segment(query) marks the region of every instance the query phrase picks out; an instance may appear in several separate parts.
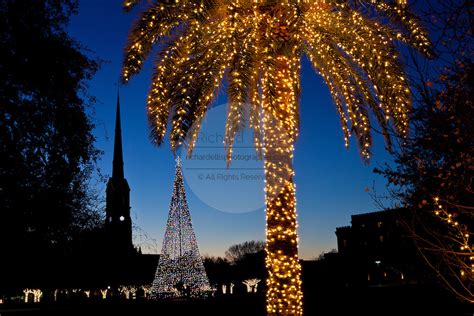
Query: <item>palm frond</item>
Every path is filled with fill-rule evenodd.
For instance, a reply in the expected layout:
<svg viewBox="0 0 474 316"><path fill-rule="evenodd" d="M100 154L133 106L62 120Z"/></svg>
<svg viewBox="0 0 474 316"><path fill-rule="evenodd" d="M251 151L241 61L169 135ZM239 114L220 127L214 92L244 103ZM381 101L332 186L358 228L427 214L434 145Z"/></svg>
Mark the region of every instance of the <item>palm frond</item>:
<svg viewBox="0 0 474 316"><path fill-rule="evenodd" d="M343 132L345 146L349 148L349 137L350 139L349 123L350 119L344 107L344 99L341 92L337 89L337 85L335 84L334 79L326 70L324 65L315 50L308 46L305 47L305 52L314 68L317 73L322 76L324 81L330 90L330 93L335 104L340 118L340 121Z"/></svg>
<svg viewBox="0 0 474 316"><path fill-rule="evenodd" d="M171 144L174 151L182 144L186 137L188 137L188 153L192 152L193 147L199 131L200 125L208 106L215 97L218 89L221 84L225 71L228 67L236 52L234 48L228 45L226 41L228 34L220 31L229 29L225 27L226 21L215 21L211 32L200 29L194 33L199 37L200 41L194 40L191 52L184 63L175 68L175 73L179 79L176 83L172 83L176 90L170 98L175 110L172 120L173 124L170 135ZM192 126L192 134L187 135ZM191 77L196 73L201 75L195 77Z"/></svg>
<svg viewBox="0 0 474 316"><path fill-rule="evenodd" d="M393 29L392 34L397 40L404 42L415 48L428 57L433 57L432 44L429 38L427 30L422 25L420 19L409 10L407 6L396 3L389 3L385 1L377 1L374 5L376 10L381 16L377 17L379 20L385 18L389 19L391 28ZM368 0L362 2L369 2Z"/></svg>
<svg viewBox="0 0 474 316"><path fill-rule="evenodd" d="M152 142L158 146L162 144L166 133L169 117L173 108L173 104L171 98L175 90L173 85L176 80L176 75L170 76L174 68L185 60L189 54L190 47L194 34L189 30L176 35L168 40L161 48L157 56L157 61L153 76L152 84L148 94L147 107L148 120L150 125L150 135Z"/></svg>
<svg viewBox="0 0 474 316"><path fill-rule="evenodd" d="M126 82L133 75L139 72L144 64L144 60L148 57L154 44L158 42L165 37L170 35L171 31L183 22L181 15L183 10L178 7L169 5L161 5L159 6L152 6L142 13L141 17L137 21L130 31L129 36L125 50L125 57L122 72L122 81Z"/></svg>
<svg viewBox="0 0 474 316"><path fill-rule="evenodd" d="M233 143L236 135L244 130L249 119L250 111L250 89L251 85L254 81L254 71L257 61L257 52L252 42L252 38L247 27L240 32L234 32L234 39L237 46L236 48L240 53L235 55L227 75L228 87L227 91L228 99L228 110L225 134L225 145L227 162L231 163Z"/></svg>
<svg viewBox="0 0 474 316"><path fill-rule="evenodd" d="M312 48L313 54L319 54L319 59L323 60L327 58L332 63L344 64L343 68L337 68L332 65L326 65L327 69L333 71L337 69L339 74L329 75L334 78L339 78L335 84L341 88L343 94L348 94L344 98L354 125L363 124L366 129L370 124L357 109L361 104L371 109L380 125L388 146L391 145L387 121L388 117L392 117L394 126L400 133L406 133L407 129L408 112L411 106L410 91L404 76L401 64L397 57L395 46L388 36L387 29L369 20L365 20L357 13L350 10L338 10L340 11L310 12L306 17L308 26L304 33L306 40ZM341 79L341 74L349 74L349 77ZM365 138L369 144L370 137L366 134ZM367 153L365 144L361 150ZM328 25L327 21L333 21L332 25ZM359 131L359 135L365 134ZM342 123L344 128L343 118Z"/></svg>

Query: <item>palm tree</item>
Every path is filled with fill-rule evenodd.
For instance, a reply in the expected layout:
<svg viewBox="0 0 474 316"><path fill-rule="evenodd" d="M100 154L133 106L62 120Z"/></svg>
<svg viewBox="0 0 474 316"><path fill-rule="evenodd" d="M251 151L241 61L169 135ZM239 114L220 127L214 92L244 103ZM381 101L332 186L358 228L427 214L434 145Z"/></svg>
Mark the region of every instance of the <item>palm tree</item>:
<svg viewBox="0 0 474 316"><path fill-rule="evenodd" d="M397 42L402 42L428 55L430 44L427 36L407 7L405 1L359 0L172 0L150 3L131 30L126 48L122 76L124 82L139 71L155 46L157 55L152 84L148 97L147 104L152 140L158 145L162 144L169 122L171 147L174 151L184 143L188 144L188 153L192 152L203 119L223 81L227 81L227 91L229 102L225 139L228 161L232 156L233 137L248 123L254 130L254 138L257 151L264 158L266 203L266 264L268 271L267 314L298 315L302 314L302 300L300 270L297 248L298 242L292 159L295 141L299 132L300 62L305 54L328 86L340 116L346 147L351 133L355 134L362 157L369 160L371 143L371 111L390 146L390 129L401 135L407 134L408 124L407 114L411 107L410 92L397 51ZM124 7L128 11L142 0L125 0Z"/></svg>

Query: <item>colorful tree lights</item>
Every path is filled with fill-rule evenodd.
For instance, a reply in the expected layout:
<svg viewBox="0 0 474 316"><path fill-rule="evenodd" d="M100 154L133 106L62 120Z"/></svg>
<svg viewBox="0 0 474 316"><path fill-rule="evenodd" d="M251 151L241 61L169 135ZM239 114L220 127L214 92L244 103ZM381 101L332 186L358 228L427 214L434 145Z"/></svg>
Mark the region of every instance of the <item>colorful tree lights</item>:
<svg viewBox="0 0 474 316"><path fill-rule="evenodd" d="M174 187L163 245L155 277L152 286L152 297L159 298L181 296L200 296L210 290L209 281L207 277L192 226L191 219L186 199L182 175L180 158L178 157L177 161Z"/></svg>

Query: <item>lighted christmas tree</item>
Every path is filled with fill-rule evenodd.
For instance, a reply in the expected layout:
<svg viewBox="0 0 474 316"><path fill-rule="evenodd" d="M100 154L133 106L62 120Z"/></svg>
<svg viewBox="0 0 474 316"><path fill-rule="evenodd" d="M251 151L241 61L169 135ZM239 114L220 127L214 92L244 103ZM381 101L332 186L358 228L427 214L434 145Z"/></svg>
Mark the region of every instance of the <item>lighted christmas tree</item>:
<svg viewBox="0 0 474 316"><path fill-rule="evenodd" d="M205 271L202 259L199 252L195 234L193 230L190 214L186 199L180 159L178 156L177 160L174 187L161 254L152 287L152 297L157 298L175 297L186 296L193 297L205 295L210 289L209 281Z"/></svg>

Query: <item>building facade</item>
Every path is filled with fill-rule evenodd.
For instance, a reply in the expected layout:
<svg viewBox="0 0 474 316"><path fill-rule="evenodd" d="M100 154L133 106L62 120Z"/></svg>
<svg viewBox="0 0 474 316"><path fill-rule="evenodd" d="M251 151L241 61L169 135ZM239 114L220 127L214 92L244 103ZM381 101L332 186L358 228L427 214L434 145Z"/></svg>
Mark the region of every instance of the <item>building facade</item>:
<svg viewBox="0 0 474 316"><path fill-rule="evenodd" d="M344 272L348 285L393 285L423 282L423 268L411 235L408 223L410 219L409 209L391 209L382 211L356 215L352 215L351 226L338 227L336 231L339 256L346 268Z"/></svg>

